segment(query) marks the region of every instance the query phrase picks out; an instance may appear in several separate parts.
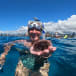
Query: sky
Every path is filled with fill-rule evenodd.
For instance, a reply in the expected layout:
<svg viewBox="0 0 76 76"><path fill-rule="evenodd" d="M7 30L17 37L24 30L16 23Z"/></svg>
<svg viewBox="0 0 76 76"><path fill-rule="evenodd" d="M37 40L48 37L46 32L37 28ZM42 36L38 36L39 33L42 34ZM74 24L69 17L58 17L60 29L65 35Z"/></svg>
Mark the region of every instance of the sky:
<svg viewBox="0 0 76 76"><path fill-rule="evenodd" d="M49 22L58 23L58 21L65 22L65 20L69 21L67 20L71 18L71 17L75 19L76 19L76 18L74 18L76 14L76 0L0 0L0 31L13 31L19 29L20 29L21 26L27 26L28 21L33 19L33 17L38 17L43 23L47 23L48 24Z"/></svg>

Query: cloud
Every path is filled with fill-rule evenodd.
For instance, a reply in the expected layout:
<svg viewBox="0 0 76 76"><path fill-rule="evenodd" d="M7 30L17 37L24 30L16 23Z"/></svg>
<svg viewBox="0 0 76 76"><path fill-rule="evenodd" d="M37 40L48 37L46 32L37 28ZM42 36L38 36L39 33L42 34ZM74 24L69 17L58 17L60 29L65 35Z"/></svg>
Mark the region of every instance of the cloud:
<svg viewBox="0 0 76 76"><path fill-rule="evenodd" d="M45 23L44 21L44 25L45 29L44 30L46 31L53 32L66 33L70 32L68 33L72 32L76 32L76 15L73 15L65 20L58 20L58 22L49 22ZM14 34L23 33L27 32L27 26L20 26L22 27L18 27L20 28L15 31L6 31L4 32L5 31L0 31L0 33L7 33Z"/></svg>
<svg viewBox="0 0 76 76"><path fill-rule="evenodd" d="M4 33L11 34L22 34L27 32L27 26L21 26L20 28L15 31L0 31L0 33Z"/></svg>
<svg viewBox="0 0 76 76"><path fill-rule="evenodd" d="M1 31L0 31L1 34L3 32Z"/></svg>
<svg viewBox="0 0 76 76"><path fill-rule="evenodd" d="M58 22L52 22L44 23L45 27L45 30L47 30L51 32L55 32L64 33L72 32L76 32L76 15L72 15L71 17L66 20L58 20Z"/></svg>
<svg viewBox="0 0 76 76"><path fill-rule="evenodd" d="M23 33L27 32L27 26L22 26L17 30L15 31L19 33Z"/></svg>

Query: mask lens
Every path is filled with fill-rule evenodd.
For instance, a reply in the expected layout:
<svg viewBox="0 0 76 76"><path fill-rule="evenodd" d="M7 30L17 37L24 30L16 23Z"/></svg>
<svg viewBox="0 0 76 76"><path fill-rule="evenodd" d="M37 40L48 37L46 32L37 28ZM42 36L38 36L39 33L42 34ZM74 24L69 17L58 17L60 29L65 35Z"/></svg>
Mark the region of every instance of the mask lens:
<svg viewBox="0 0 76 76"><path fill-rule="evenodd" d="M32 25L28 25L29 29L36 28L34 29L41 30L41 27L37 24L30 24Z"/></svg>
<svg viewBox="0 0 76 76"><path fill-rule="evenodd" d="M30 30L34 30L34 29L38 31L43 31L41 29L33 27L34 28L29 28L29 32Z"/></svg>

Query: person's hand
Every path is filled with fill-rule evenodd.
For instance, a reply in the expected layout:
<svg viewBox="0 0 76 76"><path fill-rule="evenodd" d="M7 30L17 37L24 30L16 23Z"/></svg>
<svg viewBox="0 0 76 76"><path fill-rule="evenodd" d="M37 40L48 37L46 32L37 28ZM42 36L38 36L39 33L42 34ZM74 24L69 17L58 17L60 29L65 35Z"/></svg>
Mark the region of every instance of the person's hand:
<svg viewBox="0 0 76 76"><path fill-rule="evenodd" d="M51 42L48 40L40 40L36 42L35 42L31 48L30 47L30 52L33 54L41 56L39 55L42 55L47 56L52 54L56 49L56 47L53 47Z"/></svg>
<svg viewBox="0 0 76 76"><path fill-rule="evenodd" d="M6 54L4 53L2 53L0 57L0 71L1 71L5 62L5 58Z"/></svg>
<svg viewBox="0 0 76 76"><path fill-rule="evenodd" d="M5 60L6 53L2 53L0 57L0 63L1 65L4 64Z"/></svg>

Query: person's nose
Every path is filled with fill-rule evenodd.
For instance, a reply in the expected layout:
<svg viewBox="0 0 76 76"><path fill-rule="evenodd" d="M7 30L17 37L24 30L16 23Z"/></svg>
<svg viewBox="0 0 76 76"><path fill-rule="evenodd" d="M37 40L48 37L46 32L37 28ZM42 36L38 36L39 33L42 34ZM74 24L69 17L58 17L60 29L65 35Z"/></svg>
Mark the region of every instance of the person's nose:
<svg viewBox="0 0 76 76"><path fill-rule="evenodd" d="M33 30L33 33L36 33L36 30Z"/></svg>

